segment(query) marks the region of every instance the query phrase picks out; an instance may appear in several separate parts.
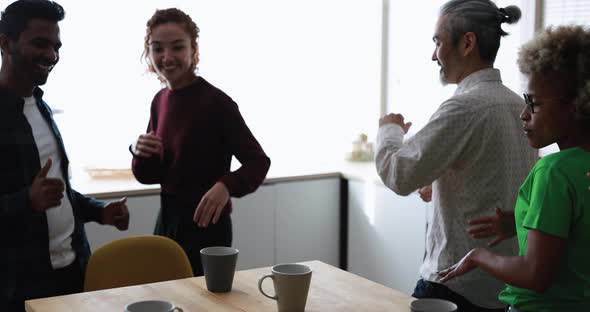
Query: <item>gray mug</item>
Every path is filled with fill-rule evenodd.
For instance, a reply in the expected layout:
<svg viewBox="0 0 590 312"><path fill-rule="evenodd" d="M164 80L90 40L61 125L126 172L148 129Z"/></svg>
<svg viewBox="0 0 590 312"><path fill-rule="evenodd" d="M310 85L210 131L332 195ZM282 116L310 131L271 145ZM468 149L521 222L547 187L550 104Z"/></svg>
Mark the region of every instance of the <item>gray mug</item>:
<svg viewBox="0 0 590 312"><path fill-rule="evenodd" d="M231 291L239 250L231 247L216 246L201 249L200 254L204 272L207 288L210 292L227 292Z"/></svg>
<svg viewBox="0 0 590 312"><path fill-rule="evenodd" d="M181 308L177 307L171 303L166 301L154 300L147 300L145 301L141 301L129 304L125 308L125 312L184 312Z"/></svg>
<svg viewBox="0 0 590 312"><path fill-rule="evenodd" d="M277 301L278 309L279 312L304 312L312 275L312 271L308 266L300 264L279 264L272 267L272 274L266 275L260 278L258 282L259 291L265 296L269 298ZM272 278L275 291L275 296L271 296L265 293L262 287L262 283L267 278Z"/></svg>

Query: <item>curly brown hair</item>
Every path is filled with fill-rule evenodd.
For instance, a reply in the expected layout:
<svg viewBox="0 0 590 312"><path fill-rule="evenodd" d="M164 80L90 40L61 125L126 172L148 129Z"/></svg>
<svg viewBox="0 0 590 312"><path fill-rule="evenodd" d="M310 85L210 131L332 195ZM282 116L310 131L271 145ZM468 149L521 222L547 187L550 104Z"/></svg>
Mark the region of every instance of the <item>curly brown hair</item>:
<svg viewBox="0 0 590 312"><path fill-rule="evenodd" d="M519 70L526 75L554 72L560 75L562 82L567 89L568 96L572 98L572 102L576 109L576 116L590 125L590 57L590 28L578 25L564 25L566 26L549 27L540 33L533 39L521 47L518 57Z"/></svg>
<svg viewBox="0 0 590 312"><path fill-rule="evenodd" d="M144 49L142 56L147 62L149 72L156 73L154 66L149 57L150 47L149 43L153 29L160 25L167 23L176 23L182 26L189 35L191 40L191 46L195 51L193 58L192 71L195 71L199 60L198 46L199 28L189 15L188 15L179 9L175 8L170 8L168 9L156 10L152 17L148 20L144 42ZM161 80L161 76L157 78Z"/></svg>

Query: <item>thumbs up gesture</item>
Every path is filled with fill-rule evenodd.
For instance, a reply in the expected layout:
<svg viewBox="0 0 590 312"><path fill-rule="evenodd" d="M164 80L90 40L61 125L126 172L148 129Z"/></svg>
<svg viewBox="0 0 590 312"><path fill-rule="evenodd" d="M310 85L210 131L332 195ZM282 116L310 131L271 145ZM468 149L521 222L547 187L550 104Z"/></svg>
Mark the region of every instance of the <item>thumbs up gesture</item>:
<svg viewBox="0 0 590 312"><path fill-rule="evenodd" d="M115 226L118 230L122 231L127 230L129 225L129 221L130 215L126 204L127 198L123 198L117 201L110 202L106 205L102 211L102 223Z"/></svg>
<svg viewBox="0 0 590 312"><path fill-rule="evenodd" d="M29 197L32 210L36 212L42 212L52 207L60 206L63 196L64 190L64 183L61 179L55 178L47 178L47 175L52 165L52 161L50 157L46 163L36 175L29 190Z"/></svg>

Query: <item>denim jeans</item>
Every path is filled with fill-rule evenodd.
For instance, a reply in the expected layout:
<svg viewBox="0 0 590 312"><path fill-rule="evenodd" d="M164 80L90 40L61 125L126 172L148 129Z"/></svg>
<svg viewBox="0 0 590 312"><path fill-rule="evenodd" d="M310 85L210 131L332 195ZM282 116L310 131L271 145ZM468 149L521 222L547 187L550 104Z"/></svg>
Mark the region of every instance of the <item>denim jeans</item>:
<svg viewBox="0 0 590 312"><path fill-rule="evenodd" d="M497 309L489 309L480 307L473 304L462 296L452 291L447 287L442 284L427 281L420 279L417 283L414 292L412 296L416 298L434 298L447 300L455 303L458 307L458 312L504 312L505 308Z"/></svg>

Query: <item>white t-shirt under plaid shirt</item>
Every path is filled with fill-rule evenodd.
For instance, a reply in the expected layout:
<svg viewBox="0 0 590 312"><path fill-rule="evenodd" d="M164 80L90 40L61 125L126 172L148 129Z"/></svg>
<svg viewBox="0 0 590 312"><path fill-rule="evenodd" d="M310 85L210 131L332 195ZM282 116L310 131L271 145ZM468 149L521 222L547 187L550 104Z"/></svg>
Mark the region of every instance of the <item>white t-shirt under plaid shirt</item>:
<svg viewBox="0 0 590 312"><path fill-rule="evenodd" d="M472 249L478 247L485 247L489 240L472 239L466 231L470 219L494 214L495 207L513 211L518 190L536 160L537 152L528 145L519 116L525 105L521 98L502 84L499 71L495 69L484 69L471 74L459 83L453 96L441 105L424 128L404 142L404 132L400 126L389 124L381 127L378 132L376 162L377 170L385 185L401 195L407 195L420 187L433 184L432 211L429 215L426 243L425 257L419 272L422 278L433 283L438 281L438 271L449 267L456 263ZM445 283L445 285L474 304L486 308L499 308L504 305L498 300L498 295L505 285L479 269ZM516 255L518 250L516 239L503 242L493 248L494 252L507 255Z"/></svg>

